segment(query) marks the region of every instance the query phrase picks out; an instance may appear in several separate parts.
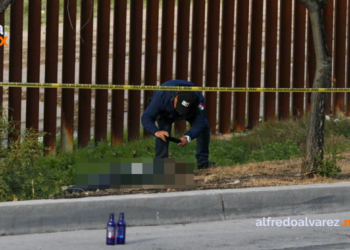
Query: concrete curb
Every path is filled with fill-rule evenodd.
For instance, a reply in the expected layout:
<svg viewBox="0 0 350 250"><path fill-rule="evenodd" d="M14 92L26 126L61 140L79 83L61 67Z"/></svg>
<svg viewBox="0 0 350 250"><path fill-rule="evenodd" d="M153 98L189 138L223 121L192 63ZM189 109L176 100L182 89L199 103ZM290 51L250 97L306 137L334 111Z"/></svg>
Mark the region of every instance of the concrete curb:
<svg viewBox="0 0 350 250"><path fill-rule="evenodd" d="M129 226L155 225L227 220L242 218L255 218L309 214L333 213L350 211L350 181L345 183L305 185L277 187L218 190L190 191L189 192L130 195L56 200L42 200L0 203L0 235L11 235L93 229L104 229L110 212L118 213L125 212L125 216Z"/></svg>

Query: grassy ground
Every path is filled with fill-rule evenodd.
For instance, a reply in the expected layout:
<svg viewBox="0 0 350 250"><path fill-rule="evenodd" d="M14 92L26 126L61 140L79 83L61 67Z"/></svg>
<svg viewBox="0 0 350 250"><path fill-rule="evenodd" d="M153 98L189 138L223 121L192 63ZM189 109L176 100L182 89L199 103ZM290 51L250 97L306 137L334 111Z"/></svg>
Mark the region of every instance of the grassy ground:
<svg viewBox="0 0 350 250"><path fill-rule="evenodd" d="M305 149L306 127L306 120L300 120L295 122L291 121L262 123L254 129L242 135L235 135L230 139L212 138L210 145L210 160L217 162L219 167L208 170L203 170L196 172L196 181L197 189L208 188L219 188L236 186L241 187L260 185L277 185L277 183L296 183L295 178L300 171L301 158ZM88 148L80 149L75 148L74 153L64 153L58 147L58 156L42 156L43 145L39 142L39 149L35 148L37 135L28 133L27 138L21 144L15 143L11 144L10 150L1 150L2 157L9 160L0 162L0 201L15 200L49 198L61 193L60 187L74 184L75 158L134 158L154 158L154 137L132 142L127 142L122 146L111 148L109 142L101 143L96 147L91 143ZM350 121L344 120L336 123L330 121L326 122L325 139L325 155L336 155L350 151ZM169 154L171 158L187 158L195 161L195 152L196 142L194 141L184 148L178 147L175 143L170 144ZM210 184L204 182L204 178L210 174L218 175L224 186L220 186L220 181ZM281 173L285 173L283 181L278 182L278 177ZM233 183L237 177L241 181L239 185ZM327 180L331 182L338 179L325 178L320 181ZM341 167L344 173L350 172ZM271 181L266 182L265 177ZM272 169L276 174L271 174ZM226 176L231 180L225 180Z"/></svg>

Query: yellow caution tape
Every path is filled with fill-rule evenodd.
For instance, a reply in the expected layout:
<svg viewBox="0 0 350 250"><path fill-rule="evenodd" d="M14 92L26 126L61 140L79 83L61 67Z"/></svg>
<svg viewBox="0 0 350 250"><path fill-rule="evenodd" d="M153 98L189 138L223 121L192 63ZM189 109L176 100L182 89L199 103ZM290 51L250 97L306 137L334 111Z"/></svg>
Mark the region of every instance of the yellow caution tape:
<svg viewBox="0 0 350 250"><path fill-rule="evenodd" d="M76 84L54 83L0 83L0 87L18 87L41 88L57 88L80 89L100 89L109 90L107 89L116 90L144 90L173 91L195 91L218 92L341 92L345 93L350 92L350 88L250 88L228 87L214 87L182 86L157 86L135 85L113 85L91 84Z"/></svg>

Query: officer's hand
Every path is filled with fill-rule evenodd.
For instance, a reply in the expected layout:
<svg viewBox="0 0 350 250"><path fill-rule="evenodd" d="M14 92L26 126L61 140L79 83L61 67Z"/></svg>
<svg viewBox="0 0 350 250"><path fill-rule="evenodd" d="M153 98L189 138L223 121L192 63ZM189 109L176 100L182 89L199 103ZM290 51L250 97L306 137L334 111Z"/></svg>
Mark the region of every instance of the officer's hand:
<svg viewBox="0 0 350 250"><path fill-rule="evenodd" d="M183 147L187 145L188 143L187 138L186 137L182 137L180 138L181 142L177 144L180 146Z"/></svg>
<svg viewBox="0 0 350 250"><path fill-rule="evenodd" d="M165 143L166 141L166 137L169 137L169 133L166 131L157 131L155 134L156 137L162 139Z"/></svg>

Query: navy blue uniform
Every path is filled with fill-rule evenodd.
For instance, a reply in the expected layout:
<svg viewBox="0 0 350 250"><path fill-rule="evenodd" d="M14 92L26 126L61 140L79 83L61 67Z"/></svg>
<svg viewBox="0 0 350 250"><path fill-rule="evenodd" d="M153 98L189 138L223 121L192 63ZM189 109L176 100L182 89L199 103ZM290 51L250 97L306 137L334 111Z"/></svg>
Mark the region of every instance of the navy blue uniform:
<svg viewBox="0 0 350 250"><path fill-rule="evenodd" d="M174 105L174 98L177 92L175 91L154 91L152 100L142 115L141 121L146 131L153 135L158 131L166 131L171 134L172 123L176 121L185 120L191 124L191 129L184 134L189 136L191 140L196 139L197 143L196 156L198 166L208 162L210 134L209 124L206 118L205 101L201 92L195 92L199 100L199 104L202 108L198 107L191 113L181 117L175 110ZM168 148L169 142L163 142L160 138L156 138L156 158L168 158ZM192 83L184 80L172 80L162 84L162 86L196 86ZM156 120L159 128L154 124Z"/></svg>

